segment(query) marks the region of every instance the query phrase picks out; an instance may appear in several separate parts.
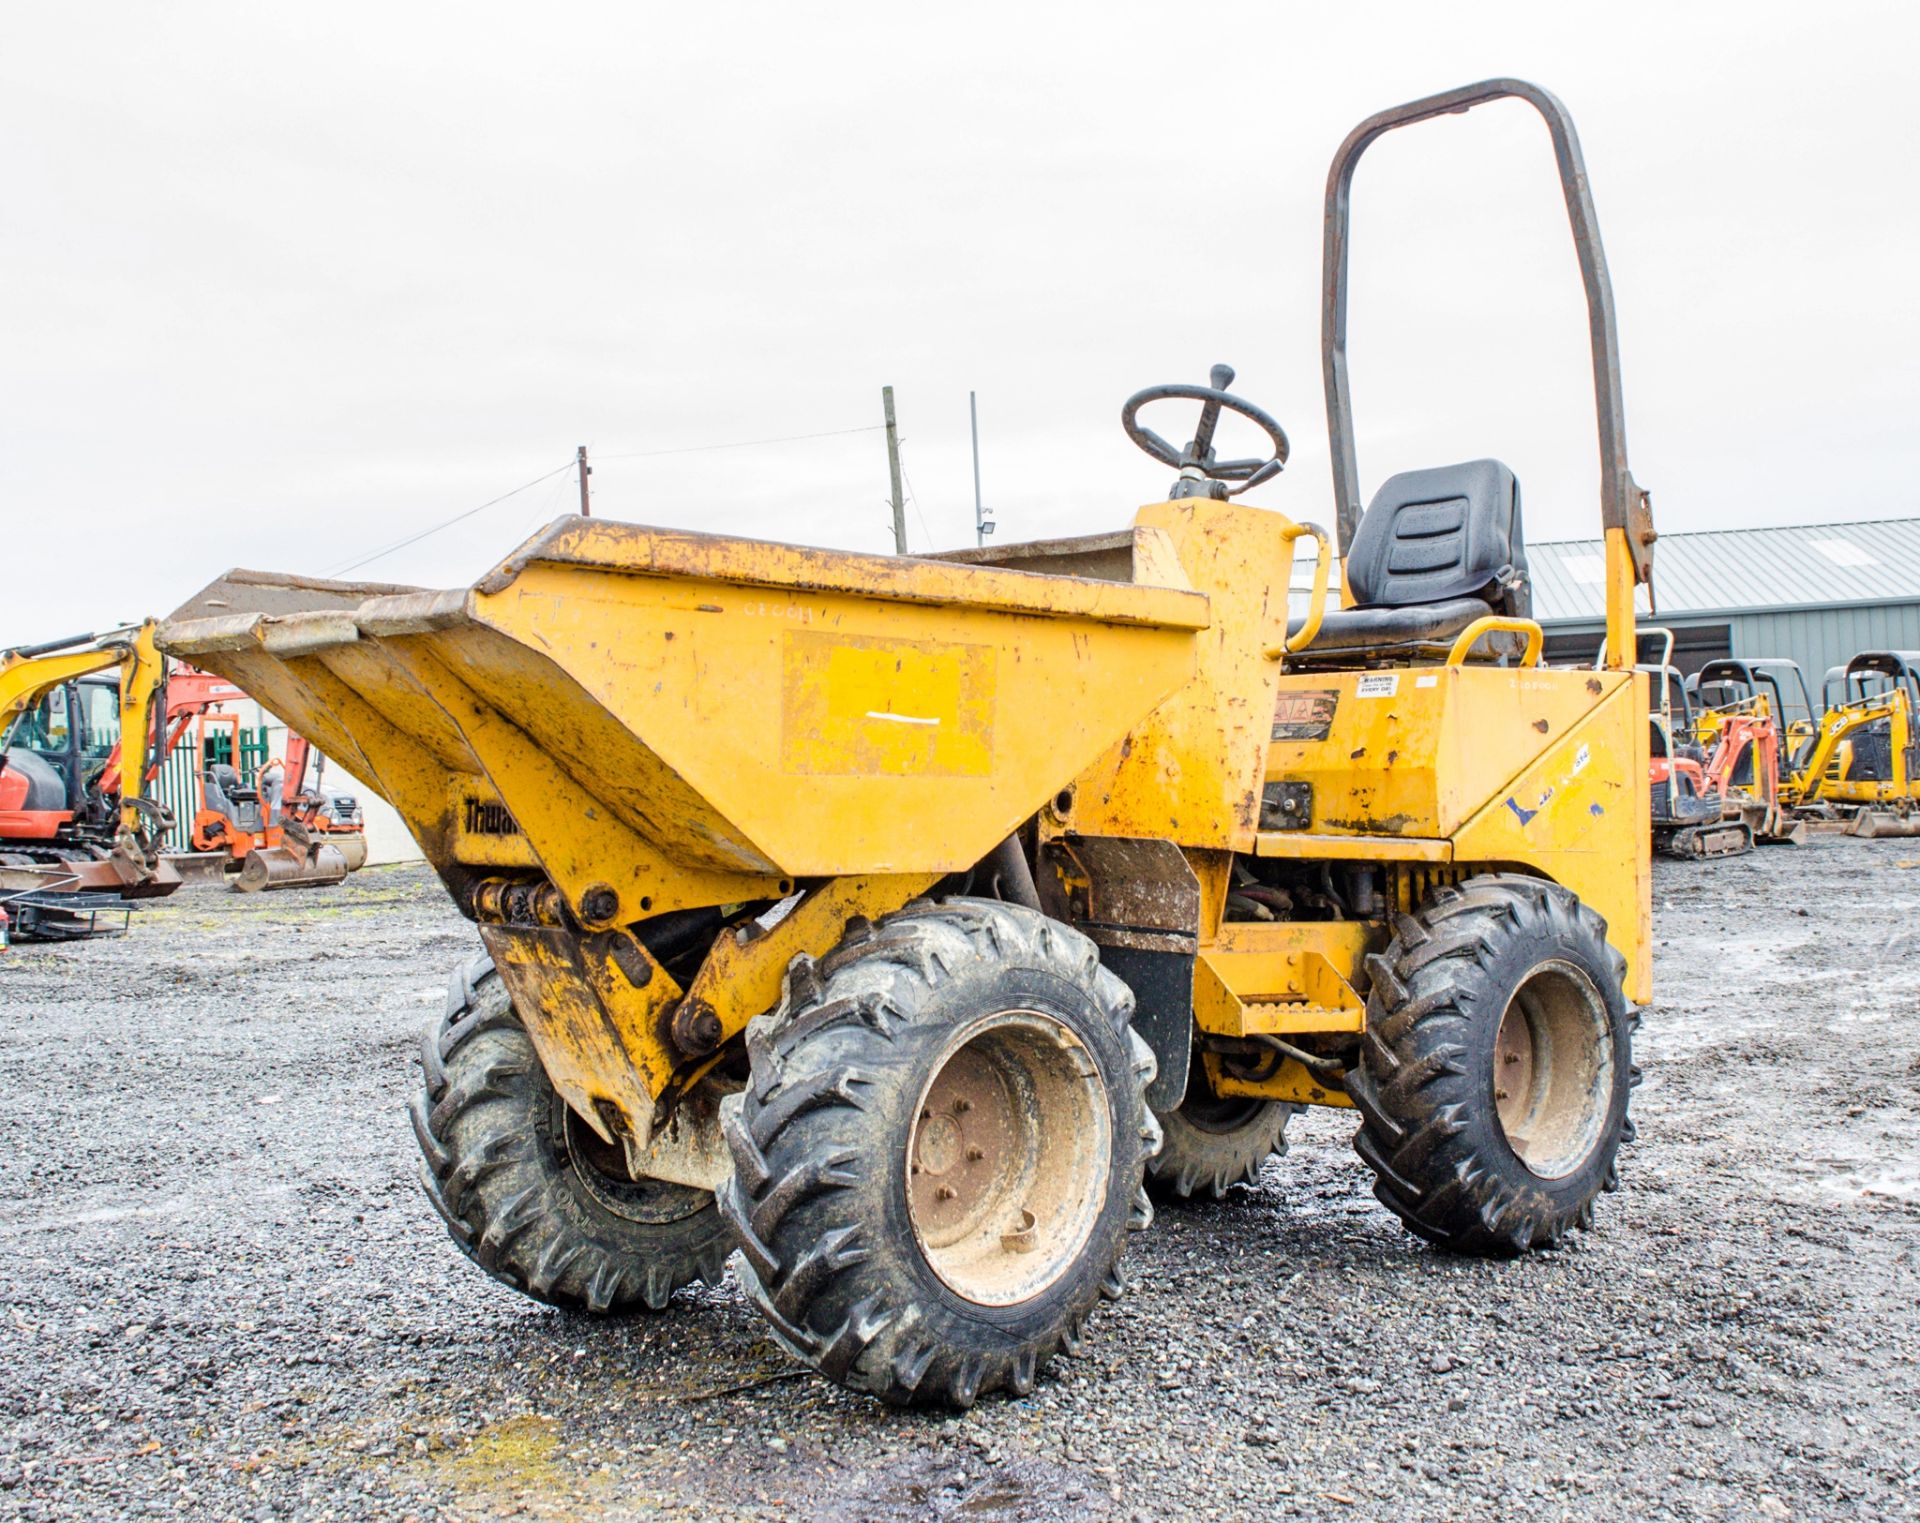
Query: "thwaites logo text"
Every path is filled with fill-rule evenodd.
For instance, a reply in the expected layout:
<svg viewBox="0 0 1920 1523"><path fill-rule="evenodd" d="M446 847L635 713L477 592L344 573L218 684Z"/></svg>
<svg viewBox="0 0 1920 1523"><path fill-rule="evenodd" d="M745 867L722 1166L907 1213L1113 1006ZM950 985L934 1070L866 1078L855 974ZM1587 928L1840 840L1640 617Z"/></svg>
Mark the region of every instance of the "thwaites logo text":
<svg viewBox="0 0 1920 1523"><path fill-rule="evenodd" d="M465 800L464 817L465 831L470 834L505 836L520 834L519 827L511 814L504 805L475 798Z"/></svg>

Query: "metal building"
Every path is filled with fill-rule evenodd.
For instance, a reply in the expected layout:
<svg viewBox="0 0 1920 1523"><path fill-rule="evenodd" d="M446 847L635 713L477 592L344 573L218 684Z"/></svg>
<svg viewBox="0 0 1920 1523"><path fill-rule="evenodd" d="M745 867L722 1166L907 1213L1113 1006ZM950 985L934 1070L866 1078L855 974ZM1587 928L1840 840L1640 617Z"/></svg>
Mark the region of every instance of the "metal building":
<svg viewBox="0 0 1920 1523"><path fill-rule="evenodd" d="M1817 706L1824 673L1862 650L1920 649L1920 517L1880 521L1663 534L1655 547L1654 586L1659 612L1643 622L1675 631L1675 666L1690 673L1715 656L1786 657L1799 663ZM1600 539L1529 544L1527 554L1533 585L1533 612L1547 633L1546 660L1559 663L1591 659L1604 631L1604 564Z"/></svg>

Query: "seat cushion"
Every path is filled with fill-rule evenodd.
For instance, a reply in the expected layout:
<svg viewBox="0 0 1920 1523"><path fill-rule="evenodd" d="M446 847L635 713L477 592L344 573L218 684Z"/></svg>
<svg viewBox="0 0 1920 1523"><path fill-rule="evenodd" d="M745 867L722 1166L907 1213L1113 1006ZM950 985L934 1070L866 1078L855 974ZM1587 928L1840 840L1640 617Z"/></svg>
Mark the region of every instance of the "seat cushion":
<svg viewBox="0 0 1920 1523"><path fill-rule="evenodd" d="M1346 579L1355 604L1364 609L1396 609L1466 598L1481 599L1487 610L1519 618L1531 615L1518 486L1513 473L1499 461L1488 459L1395 475L1382 484L1360 522L1346 559Z"/></svg>
<svg viewBox="0 0 1920 1523"><path fill-rule="evenodd" d="M1381 651L1400 647L1448 644L1473 622L1494 612L1488 603L1479 598L1457 598L1438 603L1398 607L1328 610L1307 652L1313 656L1338 652ZM1304 625L1304 619L1292 619L1288 628L1295 635Z"/></svg>

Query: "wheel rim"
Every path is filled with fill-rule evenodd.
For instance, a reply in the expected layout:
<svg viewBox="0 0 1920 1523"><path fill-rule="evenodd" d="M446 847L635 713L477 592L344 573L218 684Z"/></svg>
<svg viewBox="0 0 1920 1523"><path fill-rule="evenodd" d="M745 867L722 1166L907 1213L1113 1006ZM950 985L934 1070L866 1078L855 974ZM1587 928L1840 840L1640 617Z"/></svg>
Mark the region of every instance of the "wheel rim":
<svg viewBox="0 0 1920 1523"><path fill-rule="evenodd" d="M603 1139L556 1094L554 1101L553 1131L568 1171L586 1194L611 1214L634 1223L660 1225L688 1218L712 1204L711 1192L657 1179L635 1179L627 1172L624 1149Z"/></svg>
<svg viewBox="0 0 1920 1523"><path fill-rule="evenodd" d="M1610 1016L1600 990L1585 970L1564 961L1550 961L1533 968L1509 1000L1496 1036L1492 1084L1496 1114L1509 1146L1529 1171L1544 1178L1561 1178L1574 1172L1599 1143L1609 1115L1614 1063Z"/></svg>
<svg viewBox="0 0 1920 1523"><path fill-rule="evenodd" d="M1005 1306L1028 1300L1058 1280L1086 1247L1105 1200L1112 1135L1106 1089L1091 1055L1076 1035L1057 1019L1032 1010L1012 1010L962 1026L949 1041L919 1099L907 1158L907 1200L915 1239L933 1271L951 1291L980 1305Z"/></svg>

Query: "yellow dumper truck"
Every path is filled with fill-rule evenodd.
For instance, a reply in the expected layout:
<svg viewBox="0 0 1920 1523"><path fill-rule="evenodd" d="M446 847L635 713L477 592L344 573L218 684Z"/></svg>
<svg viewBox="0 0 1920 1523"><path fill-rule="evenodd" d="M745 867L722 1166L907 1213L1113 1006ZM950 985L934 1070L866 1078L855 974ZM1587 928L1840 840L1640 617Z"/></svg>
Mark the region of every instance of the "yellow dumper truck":
<svg viewBox="0 0 1920 1523"><path fill-rule="evenodd" d="M1420 1236L1458 1252L1512 1255L1587 1226L1627 1139L1633 1007L1649 998L1648 698L1632 667L1635 584L1649 579L1652 524L1627 467L1610 294L1579 148L1564 108L1536 86L1501 79L1410 104L1367 120L1341 146L1328 184L1324 347L1341 573L1331 608L1332 545L1313 524L1231 500L1285 463L1285 431L1227 385L1155 387L1128 401L1125 428L1176 480L1117 533L941 556L883 558L571 517L554 522L471 588L445 592L230 572L165 624L162 645L239 683L396 805L484 944L426 1039L414 1116L427 1192L464 1250L492 1275L543 1301L601 1312L657 1307L734 1254L739 1281L787 1349L836 1380L895 1402L969 1403L984 1391L1025 1391L1122 1281L1122 1243L1152 1219L1147 1185L1175 1198L1253 1179L1299 1105L1351 1107L1380 1199ZM1346 377L1347 200L1355 161L1386 130L1506 96L1538 108L1557 154L1592 318L1613 669L1548 671L1530 609L1518 483L1491 459L1393 476L1361 510ZM1267 432L1265 458L1220 460L1212 436L1229 410ZM1149 404L1199 403L1194 438L1176 448L1141 420ZM1292 557L1312 552L1315 593L1289 609Z"/></svg>

